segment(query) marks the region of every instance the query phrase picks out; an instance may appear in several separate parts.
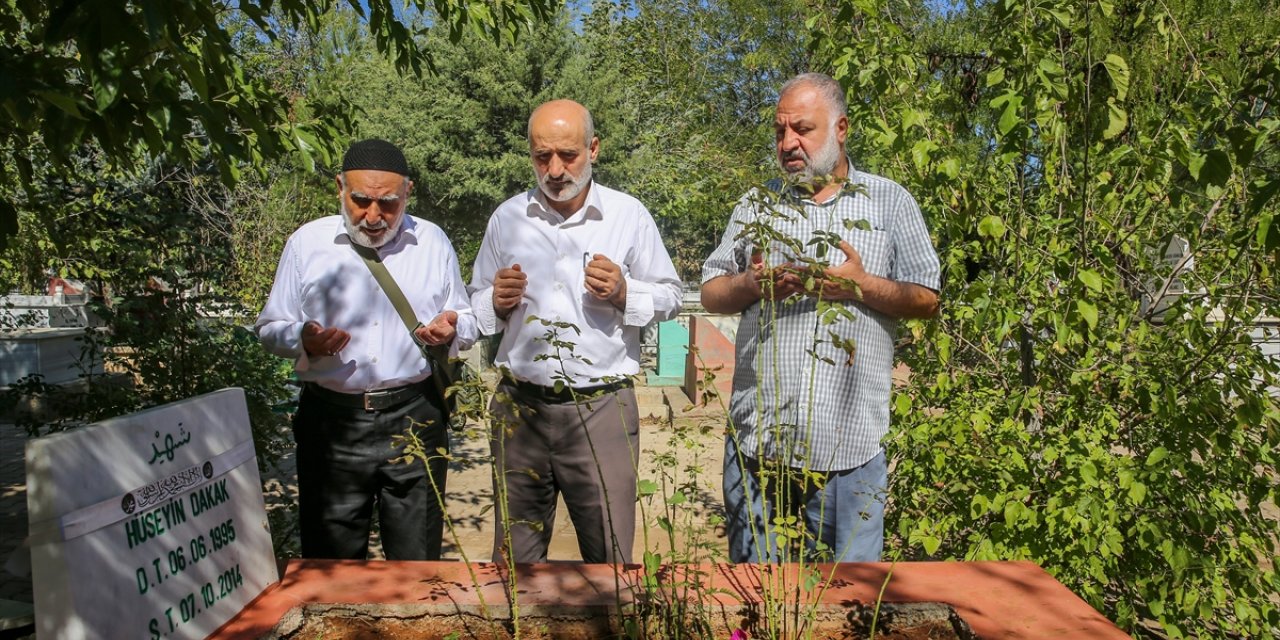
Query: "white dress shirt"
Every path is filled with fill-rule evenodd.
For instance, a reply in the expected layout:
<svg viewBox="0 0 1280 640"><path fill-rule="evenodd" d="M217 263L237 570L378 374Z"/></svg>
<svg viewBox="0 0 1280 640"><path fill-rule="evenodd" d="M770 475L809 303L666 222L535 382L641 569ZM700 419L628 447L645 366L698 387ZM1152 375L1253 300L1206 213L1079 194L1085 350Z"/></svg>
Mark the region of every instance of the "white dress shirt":
<svg viewBox="0 0 1280 640"><path fill-rule="evenodd" d="M491 217L472 272L472 305L482 333L489 336L504 331L494 364L508 367L517 379L551 387L559 379L576 388L596 386L614 377L639 373L640 330L651 321L672 319L681 309L683 285L662 242L651 214L636 198L592 182L583 208L565 219L548 206L539 188L514 196L499 206ZM589 293L584 282L584 267L598 253L620 266L627 286L625 312ZM528 279L524 296L505 321L497 317L492 301L495 272L518 263ZM571 325L576 328L548 326L532 318ZM572 347L553 345L557 341L572 343Z"/></svg>
<svg viewBox="0 0 1280 640"><path fill-rule="evenodd" d="M355 251L340 215L313 220L297 230L286 243L267 302L254 327L267 351L294 360L298 377L338 392L357 393L411 384L430 377L431 369L395 309L360 256ZM395 237L377 251L414 310L419 321L429 323L445 309L458 312L457 335L451 346L452 355L472 344L477 336L476 324L461 277L456 254L442 230L434 224L405 214L403 224ZM352 336L346 346L335 356L306 355L301 340L301 328L308 320L343 330Z"/></svg>

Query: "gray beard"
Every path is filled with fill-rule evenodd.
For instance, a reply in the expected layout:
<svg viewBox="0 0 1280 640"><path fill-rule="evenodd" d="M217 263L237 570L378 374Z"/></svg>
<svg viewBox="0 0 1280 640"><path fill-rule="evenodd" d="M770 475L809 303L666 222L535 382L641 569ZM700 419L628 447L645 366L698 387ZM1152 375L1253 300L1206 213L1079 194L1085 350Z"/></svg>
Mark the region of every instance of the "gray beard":
<svg viewBox="0 0 1280 640"><path fill-rule="evenodd" d="M805 166L801 169L792 173L791 176L801 183L813 183L815 178L831 175L838 164L841 154L840 144L835 137L835 129L833 126L827 142L819 151L816 157L810 158L806 153L800 152L805 161Z"/></svg>

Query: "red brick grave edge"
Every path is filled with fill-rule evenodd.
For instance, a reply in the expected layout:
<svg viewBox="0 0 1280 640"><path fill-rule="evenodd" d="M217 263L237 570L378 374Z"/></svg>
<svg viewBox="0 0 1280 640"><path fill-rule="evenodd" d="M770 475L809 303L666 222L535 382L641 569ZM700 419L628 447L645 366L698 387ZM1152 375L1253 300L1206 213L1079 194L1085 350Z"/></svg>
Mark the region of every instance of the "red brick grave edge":
<svg viewBox="0 0 1280 640"><path fill-rule="evenodd" d="M1008 638L1105 639L1130 637L1033 562L990 562L851 563L835 565L812 565L830 578L817 603L826 605L873 604L884 585L883 603L944 603L950 605L981 639L992 640ZM292 608L308 604L453 604L460 607L479 605L480 595L489 606L505 604L504 580L499 566L489 563L464 564L457 562L290 560L284 565L281 581L268 589L210 637L220 640L261 638ZM568 563L521 565L517 568L520 607L611 606L618 604L617 584L638 584L644 570L636 564L622 567ZM795 570L788 566L718 564L695 567L712 598L728 609L758 601L763 572Z"/></svg>

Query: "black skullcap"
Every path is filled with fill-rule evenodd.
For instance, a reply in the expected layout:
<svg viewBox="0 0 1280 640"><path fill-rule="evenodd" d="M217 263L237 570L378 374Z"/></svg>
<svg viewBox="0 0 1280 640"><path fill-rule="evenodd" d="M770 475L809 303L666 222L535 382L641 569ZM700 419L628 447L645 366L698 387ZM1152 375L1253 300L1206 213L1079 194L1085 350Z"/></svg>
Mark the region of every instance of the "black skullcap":
<svg viewBox="0 0 1280 640"><path fill-rule="evenodd" d="M368 139L353 143L345 153L342 165L342 171L361 170L374 170L391 172L406 176L410 175L409 170L405 157L399 148L392 143L378 139Z"/></svg>

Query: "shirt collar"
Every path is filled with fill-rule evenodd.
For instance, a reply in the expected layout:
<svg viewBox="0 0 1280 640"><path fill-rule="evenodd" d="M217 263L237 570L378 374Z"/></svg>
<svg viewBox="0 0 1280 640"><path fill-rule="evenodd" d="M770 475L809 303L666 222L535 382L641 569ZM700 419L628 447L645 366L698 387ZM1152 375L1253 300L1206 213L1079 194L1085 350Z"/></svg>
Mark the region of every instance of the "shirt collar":
<svg viewBox="0 0 1280 640"><path fill-rule="evenodd" d="M588 192L582 208L567 217L562 218L559 212L552 208L540 188L536 186L531 190L527 209L530 215L535 215L543 218L554 224L571 223L580 223L590 219L599 220L603 219L603 206L601 196L601 188L592 180L588 185Z"/></svg>

